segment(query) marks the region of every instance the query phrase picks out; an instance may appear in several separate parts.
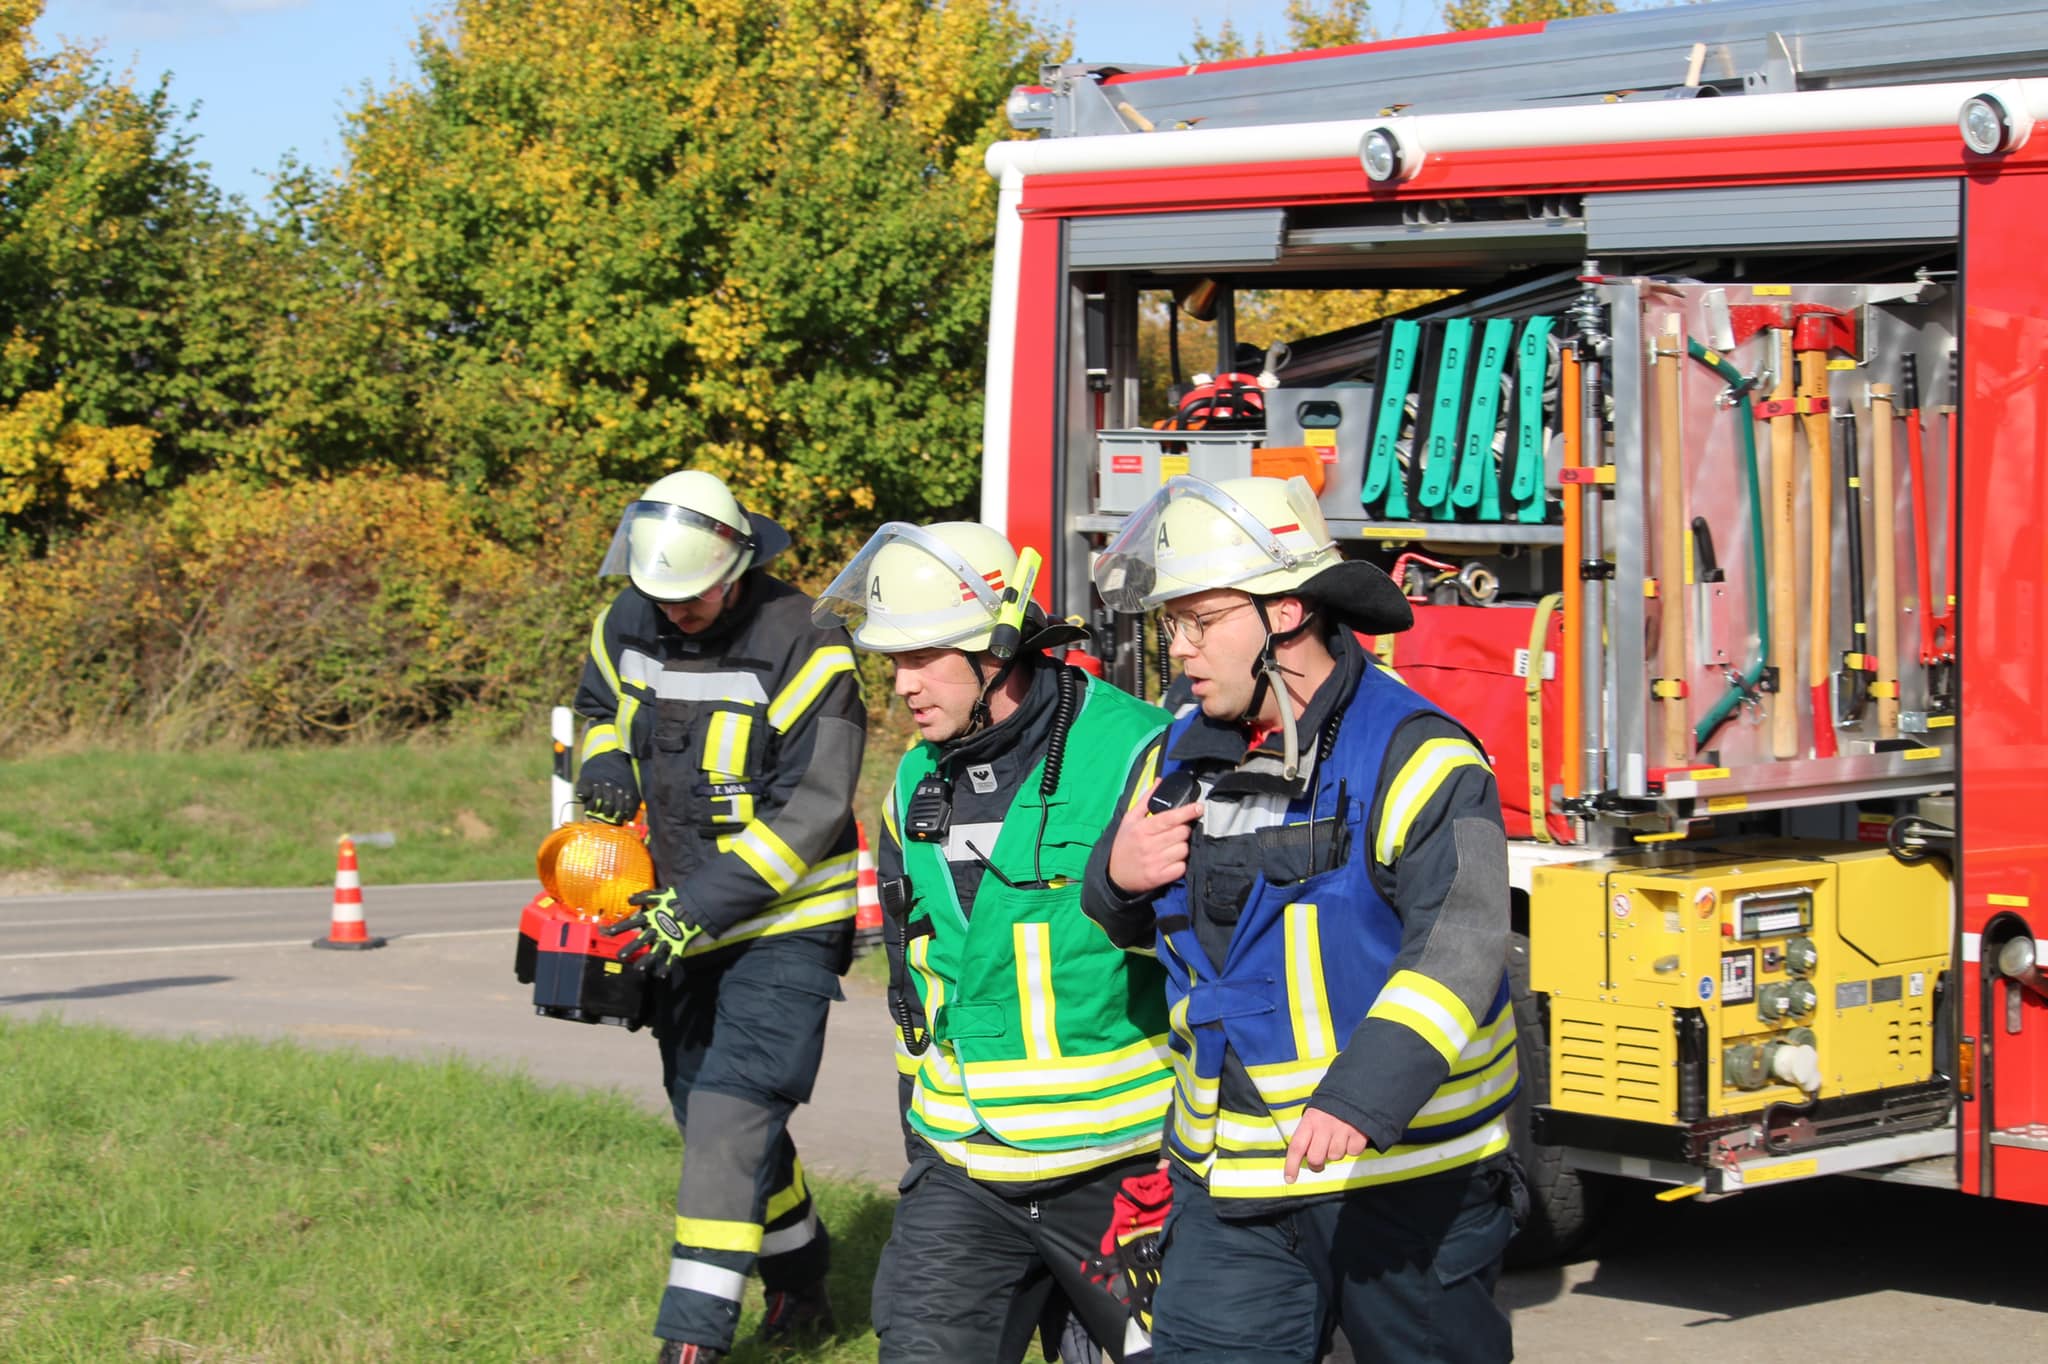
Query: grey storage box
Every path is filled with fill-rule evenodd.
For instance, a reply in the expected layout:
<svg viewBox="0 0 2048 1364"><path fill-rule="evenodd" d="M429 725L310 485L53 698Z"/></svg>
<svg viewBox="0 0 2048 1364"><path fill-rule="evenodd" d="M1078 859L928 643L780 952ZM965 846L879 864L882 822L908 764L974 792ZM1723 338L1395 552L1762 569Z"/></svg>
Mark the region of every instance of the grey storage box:
<svg viewBox="0 0 2048 1364"><path fill-rule="evenodd" d="M1138 508L1171 477L1186 473L1212 482L1252 475L1252 451L1268 442L1259 431L1182 431L1141 429L1100 431L1097 509L1105 513L1127 513ZM1353 475L1353 497L1355 502L1357 478Z"/></svg>

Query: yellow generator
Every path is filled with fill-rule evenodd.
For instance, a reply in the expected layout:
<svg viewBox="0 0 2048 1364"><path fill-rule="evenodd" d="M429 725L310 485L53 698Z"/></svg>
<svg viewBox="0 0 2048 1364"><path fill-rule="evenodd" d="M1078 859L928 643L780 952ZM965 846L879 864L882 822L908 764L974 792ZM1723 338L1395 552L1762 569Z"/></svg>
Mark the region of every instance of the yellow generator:
<svg viewBox="0 0 2048 1364"><path fill-rule="evenodd" d="M1734 1173L1801 1151L1940 1124L1950 1101L1936 1030L1952 931L1949 881L1940 863L1903 864L1880 846L1773 840L1650 851L1537 869L1531 894L1530 983L1548 1010L1549 1104L1535 1115L1538 1141Z"/></svg>

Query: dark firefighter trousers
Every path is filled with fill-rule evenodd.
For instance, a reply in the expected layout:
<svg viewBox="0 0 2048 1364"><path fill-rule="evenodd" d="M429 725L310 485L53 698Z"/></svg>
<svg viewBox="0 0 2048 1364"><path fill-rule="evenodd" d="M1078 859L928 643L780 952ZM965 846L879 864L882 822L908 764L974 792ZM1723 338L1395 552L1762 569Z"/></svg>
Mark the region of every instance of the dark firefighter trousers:
<svg viewBox="0 0 2048 1364"><path fill-rule="evenodd" d="M842 997L836 968L845 948L809 934L759 939L688 961L679 984L658 989L654 1022L667 1092L684 1144L671 1268L655 1328L656 1337L730 1350L747 1277L757 1269L768 1292L799 1290L822 1277L829 1262L829 1239L815 1211L786 1122L795 1106L809 1099L822 1056L829 1004Z"/></svg>
<svg viewBox="0 0 2048 1364"><path fill-rule="evenodd" d="M1315 1364L1340 1324L1358 1364L1495 1364L1512 1359L1511 1324L1492 1296L1522 1196L1518 1175L1505 1158L1444 1174L1368 1187L1338 1199L1247 1220L1223 1220L1204 1186L1174 1165L1172 1210L1166 1223L1162 1279L1154 1300L1154 1343L1156 1364Z"/></svg>
<svg viewBox="0 0 2048 1364"><path fill-rule="evenodd" d="M1114 1197L1123 1179L1155 1169L1157 1156L1148 1155L1088 1172L1034 1196L1010 1198L929 1154L914 1161L902 1180L891 1233L877 1267L871 1314L880 1341L879 1364L1013 1364L1022 1359L1037 1328L1070 1310L1112 1359L1122 1360L1130 1317L1126 1308L1082 1271L1112 1221Z"/></svg>

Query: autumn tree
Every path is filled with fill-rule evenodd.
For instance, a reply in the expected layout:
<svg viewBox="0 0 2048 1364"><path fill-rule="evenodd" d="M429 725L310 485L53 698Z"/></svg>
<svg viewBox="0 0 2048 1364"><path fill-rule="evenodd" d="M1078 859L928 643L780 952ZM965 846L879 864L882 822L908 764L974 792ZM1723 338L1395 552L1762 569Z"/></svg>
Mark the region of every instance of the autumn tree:
<svg viewBox="0 0 2048 1364"><path fill-rule="evenodd" d="M106 73L90 51L68 48L42 55L27 45L40 0L0 1L0 334L0 536L31 549L101 509L122 488L173 481L206 462L209 434L232 420L240 343L211 325L194 267L207 242L234 230L233 219L207 184L164 86L142 93Z"/></svg>
<svg viewBox="0 0 2048 1364"><path fill-rule="evenodd" d="M304 373L258 434L275 460L320 460L321 424L363 425L352 387L332 384L338 366L392 392L378 407L404 414L392 456L482 494L493 526L513 539L542 533L567 499L595 498L614 510L624 491L686 463L726 476L745 499L812 531L799 541L822 563L877 515L930 516L966 505L976 482L994 187L980 165L985 144L1008 133L1000 110L1011 86L1034 75L1051 41L1003 3L943 4L928 0L702 0L692 5L612 0L458 0L445 23L421 35L419 82L373 97L351 118L349 169L304 214L306 237L348 282L315 298L321 314L296 325Z"/></svg>
<svg viewBox="0 0 2048 1364"><path fill-rule="evenodd" d="M1441 9L1441 21L1446 31L1466 31L1585 16L1614 13L1618 7L1612 0L1446 0Z"/></svg>

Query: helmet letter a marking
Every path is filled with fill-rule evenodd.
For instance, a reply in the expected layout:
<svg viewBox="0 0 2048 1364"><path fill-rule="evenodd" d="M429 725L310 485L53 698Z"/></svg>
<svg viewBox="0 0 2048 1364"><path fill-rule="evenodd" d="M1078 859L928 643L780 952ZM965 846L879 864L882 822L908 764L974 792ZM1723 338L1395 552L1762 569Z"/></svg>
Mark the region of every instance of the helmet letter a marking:
<svg viewBox="0 0 2048 1364"><path fill-rule="evenodd" d="M870 601L882 600L885 595L878 575L871 576L868 593L868 597Z"/></svg>

